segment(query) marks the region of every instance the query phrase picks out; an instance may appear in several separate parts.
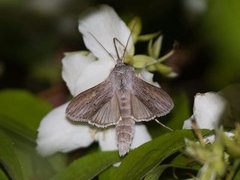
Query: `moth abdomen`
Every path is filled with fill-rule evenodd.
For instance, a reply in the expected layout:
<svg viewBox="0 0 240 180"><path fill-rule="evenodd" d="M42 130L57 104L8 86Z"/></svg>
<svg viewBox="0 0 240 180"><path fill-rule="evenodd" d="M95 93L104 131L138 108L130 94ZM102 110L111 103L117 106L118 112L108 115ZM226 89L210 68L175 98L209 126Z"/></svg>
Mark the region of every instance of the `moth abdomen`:
<svg viewBox="0 0 240 180"><path fill-rule="evenodd" d="M134 128L135 122L132 117L123 117L118 123L116 126L117 143L119 151L119 155L122 156L129 152L130 146L131 145L134 134Z"/></svg>

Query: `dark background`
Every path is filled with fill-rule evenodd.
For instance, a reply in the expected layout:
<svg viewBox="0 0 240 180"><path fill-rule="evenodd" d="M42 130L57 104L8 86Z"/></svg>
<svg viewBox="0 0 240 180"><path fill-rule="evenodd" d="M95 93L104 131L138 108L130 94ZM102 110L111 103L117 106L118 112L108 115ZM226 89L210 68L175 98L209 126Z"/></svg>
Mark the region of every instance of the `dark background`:
<svg viewBox="0 0 240 180"><path fill-rule="evenodd" d="M85 49L81 36L77 29L78 23L78 18L82 12L90 7L102 4L108 4L112 6L123 19L127 22L137 15L142 19L143 25L143 33L150 33L161 31L164 36L162 54L163 55L172 49L174 43L178 42L178 47L176 52L173 57L169 59L167 63L175 69L180 75L174 79L168 79L158 75L154 76L156 80L166 82L173 93L180 91L185 91L191 98L196 92L217 91L229 84L238 82L240 77L240 63L239 59L240 55L240 3L236 0L226 2L223 0L213 0L209 3L203 0L153 0L149 1L137 0L130 1L124 0L120 1L80 0L56 0L52 1L46 0L4 0L0 2L0 89L13 88L22 89L26 89L48 100L54 105L58 105L64 102L69 95L64 83L61 78L61 60L64 52L83 50ZM140 53L145 47L145 45L140 43L137 47Z"/></svg>

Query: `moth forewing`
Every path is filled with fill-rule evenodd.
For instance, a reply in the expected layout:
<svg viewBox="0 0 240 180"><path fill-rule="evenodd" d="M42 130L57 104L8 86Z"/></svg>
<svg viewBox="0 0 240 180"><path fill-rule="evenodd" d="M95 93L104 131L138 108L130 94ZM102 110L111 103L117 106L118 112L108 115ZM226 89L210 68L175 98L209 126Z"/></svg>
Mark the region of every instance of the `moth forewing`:
<svg viewBox="0 0 240 180"><path fill-rule="evenodd" d="M148 121L157 117L163 116L169 113L173 107L175 105L174 104L170 96L161 88L154 86L135 76L133 79L133 90L132 107L133 115L136 121Z"/></svg>
<svg viewBox="0 0 240 180"><path fill-rule="evenodd" d="M75 121L84 122L88 122L89 124L94 125L98 127L105 127L116 124L119 120L120 116L119 110L116 98L113 91L112 85L109 79L107 79L101 83L81 93L72 99L66 110L66 116L70 119Z"/></svg>

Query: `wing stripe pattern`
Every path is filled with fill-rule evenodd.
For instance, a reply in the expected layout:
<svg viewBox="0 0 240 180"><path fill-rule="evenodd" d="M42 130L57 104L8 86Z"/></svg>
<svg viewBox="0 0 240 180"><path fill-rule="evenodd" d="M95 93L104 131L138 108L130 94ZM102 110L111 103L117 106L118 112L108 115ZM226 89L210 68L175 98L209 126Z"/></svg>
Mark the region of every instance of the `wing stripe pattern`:
<svg viewBox="0 0 240 180"><path fill-rule="evenodd" d="M68 106L66 110L66 113L67 117L74 121L87 122L90 124L95 125L99 127L106 127L117 123L120 118L120 115L116 97L114 94L112 86L110 81L107 79L101 83L81 93L72 100Z"/></svg>
<svg viewBox="0 0 240 180"><path fill-rule="evenodd" d="M134 78L133 88L133 92L132 105L133 115L137 122L138 121L147 121L153 119L153 118L163 116L170 112L170 111L173 107L173 102L170 96L163 90L148 83L137 77Z"/></svg>

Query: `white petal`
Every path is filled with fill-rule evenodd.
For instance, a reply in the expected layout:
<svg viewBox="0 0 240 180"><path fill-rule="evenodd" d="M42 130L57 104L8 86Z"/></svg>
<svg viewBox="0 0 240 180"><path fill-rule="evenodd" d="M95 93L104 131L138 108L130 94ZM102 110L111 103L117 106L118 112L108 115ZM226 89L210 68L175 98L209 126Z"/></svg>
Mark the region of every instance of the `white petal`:
<svg viewBox="0 0 240 180"><path fill-rule="evenodd" d="M151 137L145 125L141 124L136 124L135 127L135 133L132 144L131 145L131 149L133 149L151 140Z"/></svg>
<svg viewBox="0 0 240 180"><path fill-rule="evenodd" d="M102 151L110 151L119 149L117 147L116 133L115 128L114 126L114 128L110 128L105 130L99 131L96 135L96 139L99 143L100 147ZM140 124L136 124L135 127L135 132L132 143L130 149L133 149L151 140L151 137L145 125Z"/></svg>
<svg viewBox="0 0 240 180"><path fill-rule="evenodd" d="M153 78L154 74L149 72L150 71L148 71L144 69L140 72L140 78L153 85L157 87L159 87L161 86L157 83L153 81Z"/></svg>
<svg viewBox="0 0 240 180"><path fill-rule="evenodd" d="M185 120L183 125L183 129L192 129L192 124L193 114L189 119Z"/></svg>
<svg viewBox="0 0 240 180"><path fill-rule="evenodd" d="M224 114L227 110L228 104L227 100L222 96L216 93L212 92L208 92L203 94L198 93L195 97L194 102L193 113L193 117L196 121L200 129L213 129L217 128L220 124ZM190 123L191 122L186 122L188 127Z"/></svg>
<svg viewBox="0 0 240 180"><path fill-rule="evenodd" d="M108 53L103 49L105 48L116 60L117 58L116 51L113 42L113 38L116 38L125 46L130 35L130 31L126 25L119 17L116 13L111 7L106 5L102 5L97 9L92 10L84 16L79 20L79 30L83 35L83 39L86 46L96 57L103 59L109 59L110 57ZM128 45L127 52L132 55L133 53L133 43L131 37ZM123 51L123 47L117 43L118 48L121 52L118 53L122 56Z"/></svg>
<svg viewBox="0 0 240 180"><path fill-rule="evenodd" d="M75 90L73 94L75 96L81 92L86 90L100 83L106 79L109 75L114 66L115 65L113 60L100 60L100 59L91 63L82 70L81 74L76 81L76 86Z"/></svg>
<svg viewBox="0 0 240 180"><path fill-rule="evenodd" d="M74 124L66 119L65 116L65 110L68 104L68 103L65 104L60 106L51 111L51 112L44 117L40 124L40 126L38 130L37 145L37 149L41 155L45 156L50 155L56 152L68 152L81 147L86 147L90 145L94 140L92 135L89 126L85 125Z"/></svg>
<svg viewBox="0 0 240 180"><path fill-rule="evenodd" d="M117 147L116 135L115 128L116 127L111 127L113 128L109 128L107 129L101 130L98 132L97 133L95 137L96 139L99 143L99 145L102 151L111 151L119 149Z"/></svg>
<svg viewBox="0 0 240 180"><path fill-rule="evenodd" d="M95 62L95 58L90 54L87 56L82 55L81 52L74 52L70 53L65 53L65 57L62 60L63 69L62 70L62 76L68 87L72 95L74 95L76 91L76 83L79 77L81 76L82 72L90 63Z"/></svg>
<svg viewBox="0 0 240 180"><path fill-rule="evenodd" d="M114 66L114 61L112 60L96 60L92 55L92 54L85 56L78 52L74 53L67 53L63 60L62 59L63 67L62 76L66 83L72 95L75 96L81 92L90 88L98 84L106 79L113 68Z"/></svg>

